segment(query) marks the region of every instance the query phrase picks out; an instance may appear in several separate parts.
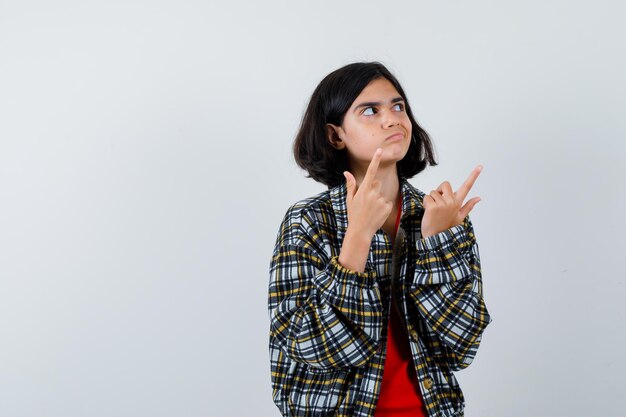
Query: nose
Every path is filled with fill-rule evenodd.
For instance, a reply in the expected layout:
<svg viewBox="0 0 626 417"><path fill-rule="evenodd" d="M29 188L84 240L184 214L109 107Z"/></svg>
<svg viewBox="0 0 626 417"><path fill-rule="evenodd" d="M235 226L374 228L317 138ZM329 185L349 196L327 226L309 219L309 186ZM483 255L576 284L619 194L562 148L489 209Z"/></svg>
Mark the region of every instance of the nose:
<svg viewBox="0 0 626 417"><path fill-rule="evenodd" d="M387 111L383 122L386 128L387 127L388 128L397 125L401 124L400 123L399 115L396 113L391 111Z"/></svg>

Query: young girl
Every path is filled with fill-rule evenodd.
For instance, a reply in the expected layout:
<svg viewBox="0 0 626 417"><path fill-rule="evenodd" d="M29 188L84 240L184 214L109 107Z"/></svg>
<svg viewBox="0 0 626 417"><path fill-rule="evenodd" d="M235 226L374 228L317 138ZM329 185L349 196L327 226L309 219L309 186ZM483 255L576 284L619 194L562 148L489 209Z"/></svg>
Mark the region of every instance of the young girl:
<svg viewBox="0 0 626 417"><path fill-rule="evenodd" d="M288 208L279 228L270 264L269 301L270 332L269 345L273 400L283 416L438 417L464 415L465 399L453 372L466 368L474 359L486 326L492 321L483 299L480 259L473 227L468 214L481 198L475 197L462 204L483 167L477 166L456 192L447 180L427 195L406 181L431 165L437 165L429 136L415 121L406 95L396 78L379 62L349 64L327 75L314 91L294 143L295 161L315 180L328 186L328 190L295 203Z"/></svg>

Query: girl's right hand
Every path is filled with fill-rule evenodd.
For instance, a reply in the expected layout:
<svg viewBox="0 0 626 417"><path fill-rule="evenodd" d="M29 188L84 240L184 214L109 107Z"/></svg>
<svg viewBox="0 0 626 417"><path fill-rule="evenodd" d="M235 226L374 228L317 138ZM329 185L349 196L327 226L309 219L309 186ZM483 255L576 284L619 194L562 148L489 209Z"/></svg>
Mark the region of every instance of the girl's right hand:
<svg viewBox="0 0 626 417"><path fill-rule="evenodd" d="M381 228L390 214L393 207L393 202L385 200L381 193L381 182L375 178L382 154L382 148L377 148L363 180L357 191L357 185L354 176L348 171L344 171L347 185L347 193L346 200L348 216L348 226L353 233L360 234L369 238L373 237L377 230Z"/></svg>

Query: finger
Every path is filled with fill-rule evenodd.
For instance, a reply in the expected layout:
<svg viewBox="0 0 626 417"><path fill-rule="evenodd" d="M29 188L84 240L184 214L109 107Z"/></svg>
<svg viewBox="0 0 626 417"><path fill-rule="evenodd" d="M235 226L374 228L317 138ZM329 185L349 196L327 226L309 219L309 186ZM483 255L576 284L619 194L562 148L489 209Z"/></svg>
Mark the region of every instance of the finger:
<svg viewBox="0 0 626 417"><path fill-rule="evenodd" d="M481 201L481 197L475 197L471 199L460 209L461 216L462 214L463 219L467 216L478 202Z"/></svg>
<svg viewBox="0 0 626 417"><path fill-rule="evenodd" d="M431 196L427 194L428 195L425 195L422 201L422 205L425 209L429 207L431 204L435 204L435 203Z"/></svg>
<svg viewBox="0 0 626 417"><path fill-rule="evenodd" d="M451 184L447 181L445 181L441 183L437 189L437 190L445 199L453 197L454 195Z"/></svg>
<svg viewBox="0 0 626 417"><path fill-rule="evenodd" d="M438 191L434 190L429 193L430 197L436 202L434 203L440 204L444 203L443 197L440 195Z"/></svg>
<svg viewBox="0 0 626 417"><path fill-rule="evenodd" d="M368 188L371 186L371 183L375 176L380 162L380 157L382 153L382 148L377 148L368 167L368 169L362 182L360 186L364 186Z"/></svg>
<svg viewBox="0 0 626 417"><path fill-rule="evenodd" d="M462 201L464 201L471 188L475 182L482 170L482 165L477 165L472 171L469 176L466 180L459 188L455 194Z"/></svg>

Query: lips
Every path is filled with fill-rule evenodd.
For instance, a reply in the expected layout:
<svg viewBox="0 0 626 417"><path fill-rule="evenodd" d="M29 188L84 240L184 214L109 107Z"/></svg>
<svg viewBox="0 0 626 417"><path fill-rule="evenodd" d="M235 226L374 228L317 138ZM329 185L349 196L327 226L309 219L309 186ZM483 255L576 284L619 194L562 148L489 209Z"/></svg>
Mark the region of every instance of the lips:
<svg viewBox="0 0 626 417"><path fill-rule="evenodd" d="M393 134L386 138L386 140L400 139L403 138L403 134L401 132L397 132Z"/></svg>

